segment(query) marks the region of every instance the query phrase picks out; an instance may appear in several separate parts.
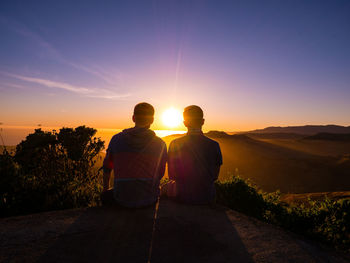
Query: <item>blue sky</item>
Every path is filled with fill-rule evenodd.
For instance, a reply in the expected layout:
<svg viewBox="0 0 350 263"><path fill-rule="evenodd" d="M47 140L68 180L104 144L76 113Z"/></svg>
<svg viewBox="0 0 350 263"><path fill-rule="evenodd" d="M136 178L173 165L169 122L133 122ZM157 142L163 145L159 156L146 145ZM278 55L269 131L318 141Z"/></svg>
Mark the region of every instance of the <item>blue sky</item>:
<svg viewBox="0 0 350 263"><path fill-rule="evenodd" d="M243 130L275 125L332 124L349 125L350 99L350 1L0 1L0 121L6 125L33 125L40 123L49 126L85 124L98 128L122 128L131 124L130 117L133 106L139 101L147 101L153 104L159 114L171 105L180 109L191 104L198 104L205 110L207 129L232 130ZM161 122L156 121L155 128L164 128Z"/></svg>

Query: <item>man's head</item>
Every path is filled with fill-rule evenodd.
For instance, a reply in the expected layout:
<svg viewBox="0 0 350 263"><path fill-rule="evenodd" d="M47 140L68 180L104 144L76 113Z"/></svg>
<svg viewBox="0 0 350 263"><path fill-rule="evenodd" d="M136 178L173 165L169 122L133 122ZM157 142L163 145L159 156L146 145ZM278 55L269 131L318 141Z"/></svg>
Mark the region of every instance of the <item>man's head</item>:
<svg viewBox="0 0 350 263"><path fill-rule="evenodd" d="M204 122L203 113L202 109L198 106L194 105L192 105L185 108L183 113L184 121L184 125L188 128L199 129L203 126Z"/></svg>
<svg viewBox="0 0 350 263"><path fill-rule="evenodd" d="M132 118L135 123L135 126L141 127L145 127L149 128L152 123L153 123L154 119L154 107L148 103L144 102L138 104L134 107L134 111L133 116Z"/></svg>

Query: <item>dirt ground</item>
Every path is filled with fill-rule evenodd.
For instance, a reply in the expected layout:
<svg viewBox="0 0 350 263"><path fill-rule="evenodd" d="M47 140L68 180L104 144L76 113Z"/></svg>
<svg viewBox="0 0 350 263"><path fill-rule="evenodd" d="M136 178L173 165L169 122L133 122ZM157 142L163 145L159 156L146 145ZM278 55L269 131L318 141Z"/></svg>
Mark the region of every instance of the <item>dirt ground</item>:
<svg viewBox="0 0 350 263"><path fill-rule="evenodd" d="M139 209L126 209L110 206L49 212L25 216L0 219L0 262L171 262L302 262L350 262L345 256L334 251L320 246L276 227L246 216L232 210L217 206L190 206L176 203L166 199L160 201L158 206Z"/></svg>

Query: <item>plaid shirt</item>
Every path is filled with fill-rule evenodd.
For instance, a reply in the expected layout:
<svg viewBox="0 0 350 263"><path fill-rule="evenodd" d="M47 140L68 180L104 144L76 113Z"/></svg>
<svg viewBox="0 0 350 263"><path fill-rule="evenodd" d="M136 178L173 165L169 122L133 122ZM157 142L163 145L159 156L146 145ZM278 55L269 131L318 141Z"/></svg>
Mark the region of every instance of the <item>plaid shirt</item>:
<svg viewBox="0 0 350 263"><path fill-rule="evenodd" d="M159 184L160 180L164 175L166 162L167 158L166 145L163 140L156 136L154 132L147 128L134 128L127 129L120 133L113 136L108 147L106 156L104 162L104 169L114 169L114 197L119 204L130 207L135 207L148 205L154 203L157 199L159 195Z"/></svg>

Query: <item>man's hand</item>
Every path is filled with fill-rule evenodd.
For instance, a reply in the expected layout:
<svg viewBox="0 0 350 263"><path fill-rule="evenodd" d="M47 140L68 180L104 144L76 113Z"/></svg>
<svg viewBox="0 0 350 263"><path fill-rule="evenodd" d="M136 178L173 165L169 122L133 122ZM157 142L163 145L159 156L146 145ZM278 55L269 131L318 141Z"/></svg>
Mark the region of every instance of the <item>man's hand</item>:
<svg viewBox="0 0 350 263"><path fill-rule="evenodd" d="M109 185L111 170L108 169L104 169L103 178L103 192L105 192L109 190Z"/></svg>
<svg viewBox="0 0 350 263"><path fill-rule="evenodd" d="M103 162L102 170L103 168L103 192L105 192L109 190L109 187L110 175L113 168L113 164L111 152L110 152L108 148L106 154L104 161ZM114 138L113 136L112 140Z"/></svg>

